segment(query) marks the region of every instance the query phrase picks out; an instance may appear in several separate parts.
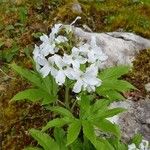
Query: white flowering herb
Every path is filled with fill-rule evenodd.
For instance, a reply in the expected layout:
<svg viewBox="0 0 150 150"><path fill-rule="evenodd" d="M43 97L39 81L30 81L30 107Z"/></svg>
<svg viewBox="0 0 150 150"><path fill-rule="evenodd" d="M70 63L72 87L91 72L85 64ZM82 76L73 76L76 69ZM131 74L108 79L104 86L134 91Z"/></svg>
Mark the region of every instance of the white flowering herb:
<svg viewBox="0 0 150 150"><path fill-rule="evenodd" d="M37 140L41 147L45 150L55 149L58 150L74 150L78 149L95 150L127 150L128 146L121 142L121 133L119 128L120 127L106 118L111 118L124 111L122 108L116 108L110 109L109 105L114 101L123 99L122 93L134 88L131 84L126 81L120 79L120 77L129 71L129 67L125 66L121 66L104 69L104 67L107 62L108 57L103 50L98 44L97 38L94 36L88 41L82 40L74 35L74 28L73 26L80 17L76 17L78 18L69 25L55 24L49 35L43 34L40 38L40 44L35 46L33 53L33 59L35 63L36 71L24 69L14 64L10 66L18 73L32 83L32 88L18 93L12 98L12 101L27 100L34 102L38 102L49 110L54 114L52 119L42 128L42 131L31 129L30 132L31 136ZM55 140L52 139L49 135L44 132L50 128L52 128L52 136ZM98 133L104 133L98 136L95 132L95 128L101 132ZM135 148L134 144L128 147ZM139 146L144 147L144 143ZM36 149L35 147L30 149Z"/></svg>
<svg viewBox="0 0 150 150"><path fill-rule="evenodd" d="M42 42L42 44L38 46L36 44L33 52L33 56L35 63L36 61L37 70L45 77L49 74L50 74L54 77L57 84L60 85L64 85L67 78L70 80L74 80L75 82L73 89L74 92L77 93L81 92L82 90L90 92L95 91L96 87L100 86L102 81L98 78L98 72L102 62L106 61L108 57L96 43L96 38L92 36L90 43L85 43L81 42L76 45L75 44L72 48L70 44L70 53L65 52L65 48L63 47L63 43L68 43L69 46L70 39L66 38L69 36L61 35L59 34L62 28L65 32L65 34L69 34L65 28L66 27L61 24L56 24L52 29L52 31L49 36L45 35L41 36L40 39ZM81 64L82 66L84 65L88 67L84 70L81 70ZM63 49L63 54L59 56L59 52ZM73 27L70 24L70 29ZM70 30L70 32L74 31Z"/></svg>

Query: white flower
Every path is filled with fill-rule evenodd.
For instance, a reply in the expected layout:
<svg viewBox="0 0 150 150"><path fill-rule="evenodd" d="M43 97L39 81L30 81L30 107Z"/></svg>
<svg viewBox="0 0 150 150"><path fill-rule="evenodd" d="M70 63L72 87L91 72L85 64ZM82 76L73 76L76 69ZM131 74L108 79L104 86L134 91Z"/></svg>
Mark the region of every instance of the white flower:
<svg viewBox="0 0 150 150"><path fill-rule="evenodd" d="M53 56L53 58L57 68L57 73L55 77L56 82L59 86L60 85L64 84L66 77L67 67L68 67L64 62L62 57L56 54Z"/></svg>
<svg viewBox="0 0 150 150"><path fill-rule="evenodd" d="M36 61L37 57L41 55L40 52L40 50L38 46L36 44L35 47L33 51L33 58L36 63Z"/></svg>
<svg viewBox="0 0 150 150"><path fill-rule="evenodd" d="M91 44L90 42L91 49L88 54L88 61L92 63L93 63L97 62L95 63L99 66L101 62L103 62L107 60L108 56L105 54L103 52L101 48L102 47L97 46L96 42L96 38L94 35L91 39Z"/></svg>
<svg viewBox="0 0 150 150"><path fill-rule="evenodd" d="M46 56L50 54L54 54L56 50L55 49L55 43L54 45L53 40L52 42L48 36L44 34L44 35L40 37L40 39L43 43L39 46L41 50L41 55L42 53L45 57Z"/></svg>
<svg viewBox="0 0 150 150"><path fill-rule="evenodd" d="M77 54L73 54L69 55L68 54L64 54L63 59L63 60L67 65L71 66L71 64L73 68L79 69L80 68L80 64L86 64L84 63L88 60L85 58L84 58L81 56ZM74 47L73 49L75 49Z"/></svg>
<svg viewBox="0 0 150 150"><path fill-rule="evenodd" d="M79 70L75 70L75 72L74 77L77 81L74 86L73 89L73 90L75 93L79 93L83 87L83 90L87 90L88 92L95 91L95 87L96 87L100 86L101 82L101 80L97 78L97 71L98 73L97 67L96 67L93 65L91 65L91 66L87 68L85 72L83 72Z"/></svg>
<svg viewBox="0 0 150 150"><path fill-rule="evenodd" d="M128 150L139 150L135 147L137 146L133 143L130 145L128 145Z"/></svg>
<svg viewBox="0 0 150 150"><path fill-rule="evenodd" d="M68 39L66 37L62 36L58 36L55 40L56 43L58 44L63 43L68 41Z"/></svg>
<svg viewBox="0 0 150 150"><path fill-rule="evenodd" d="M62 27L62 24L55 24L55 26L50 30L52 30L49 36L50 37L50 41L54 41L56 37L56 36Z"/></svg>
<svg viewBox="0 0 150 150"><path fill-rule="evenodd" d="M128 150L150 150L150 147L148 146L150 146L148 141L144 140L143 139L139 146L139 147L138 149L134 143L133 143L129 145L128 146Z"/></svg>
<svg viewBox="0 0 150 150"><path fill-rule="evenodd" d="M87 57L88 54L90 49L90 45L88 43L84 43L86 44L80 45L77 49L73 49L72 52L74 55L75 53L84 57Z"/></svg>
<svg viewBox="0 0 150 150"><path fill-rule="evenodd" d="M77 82L74 84L73 91L77 93L78 93L82 90L87 90L88 92L95 91L95 88L101 85L101 80L97 78L98 70L98 66L100 69L104 63L107 58L107 57L103 52L101 48L97 46L95 37L92 37L91 41L90 43L86 42L86 43L81 42L74 46L71 50L71 54L67 54L64 52L63 56L56 54L59 50L59 44L68 42L70 40L66 38L66 37L59 34L61 29L64 28L66 33L73 32L72 24L74 24L75 20L71 25L67 26L63 26L62 24L57 24L53 27L51 32L48 36L44 34L39 39L43 42L42 43L39 47L35 45L35 48L33 52L33 57L36 63L36 67L39 72L45 77L49 74L50 74L54 77L56 82L58 85L62 85L65 83L66 77ZM85 71L81 71L80 68L83 63L84 66L84 64L89 66Z"/></svg>
<svg viewBox="0 0 150 150"><path fill-rule="evenodd" d="M143 139L139 146L139 149L142 150L150 150L149 143L148 141L144 140Z"/></svg>
<svg viewBox="0 0 150 150"><path fill-rule="evenodd" d="M50 72L52 76L55 77L57 73L57 71L54 67L54 62L51 58L51 56L48 60L44 59L46 60L43 60L42 64L43 62L42 66L44 67L40 67L42 68L38 71L44 76L42 77L46 77Z"/></svg>

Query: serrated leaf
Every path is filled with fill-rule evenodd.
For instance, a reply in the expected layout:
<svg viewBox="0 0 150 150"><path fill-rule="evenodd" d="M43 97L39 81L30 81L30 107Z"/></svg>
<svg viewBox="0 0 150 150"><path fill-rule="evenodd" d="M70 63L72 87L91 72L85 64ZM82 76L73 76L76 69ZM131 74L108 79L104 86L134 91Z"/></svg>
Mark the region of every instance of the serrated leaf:
<svg viewBox="0 0 150 150"><path fill-rule="evenodd" d="M115 149L116 150L127 150L128 149L127 146L128 145L126 145L119 140L121 139L115 138L114 137L106 140L110 141L108 142L111 143L111 146L112 144Z"/></svg>
<svg viewBox="0 0 150 150"><path fill-rule="evenodd" d="M112 117L120 113L125 111L127 109L121 108L113 108L115 109L110 109L105 111L101 111L101 109L94 117L93 115L93 120L102 120L103 119Z"/></svg>
<svg viewBox="0 0 150 150"><path fill-rule="evenodd" d="M83 122L82 120L83 131L83 135L84 133L85 137L91 141L91 143L95 143L96 142L96 138L93 125L88 121L84 120Z"/></svg>
<svg viewBox="0 0 150 150"><path fill-rule="evenodd" d="M118 92L114 90L106 90L99 88L95 91L99 94L99 95L104 97L112 101L119 100L124 100L125 98Z"/></svg>
<svg viewBox="0 0 150 150"><path fill-rule="evenodd" d="M46 90L49 94L56 95L57 95L58 87L58 86L55 81L53 77L50 75L46 77L41 79L42 80L43 88L44 86Z"/></svg>
<svg viewBox="0 0 150 150"><path fill-rule="evenodd" d="M69 125L68 129L67 138L67 146L74 142L77 138L80 132L81 128L81 122L78 120L73 122Z"/></svg>
<svg viewBox="0 0 150 150"><path fill-rule="evenodd" d="M81 99L79 102L80 108L80 119L87 118L88 115L89 117L90 113L90 107L91 109L90 102L90 97L91 96L87 95L82 94Z"/></svg>
<svg viewBox="0 0 150 150"><path fill-rule="evenodd" d="M62 107L56 106L57 107L52 107L50 110L57 113L62 115L66 117L73 118L74 118L73 114L68 110Z"/></svg>
<svg viewBox="0 0 150 150"><path fill-rule="evenodd" d="M42 103L43 105L53 103L51 102L55 102L53 101L57 99L56 98L52 96L51 96L47 93L46 92L41 90L42 89L29 89L22 91L16 94L11 100L12 101L18 101L26 99L27 100L34 102L42 101Z"/></svg>
<svg viewBox="0 0 150 150"><path fill-rule="evenodd" d="M91 96L87 95L82 94L81 96L81 100L79 102L80 108L84 110L85 112L88 108L89 110L90 104L90 97Z"/></svg>
<svg viewBox="0 0 150 150"><path fill-rule="evenodd" d="M41 145L44 149L45 150L51 150L49 149L53 148L53 150L59 150L59 147L55 141L47 134L35 129L30 129L29 133L30 133L33 138L38 141L39 145Z"/></svg>
<svg viewBox="0 0 150 150"><path fill-rule="evenodd" d="M77 139L70 145L71 149L71 150L87 150L89 149L84 149L83 146L83 145L80 139L79 138Z"/></svg>
<svg viewBox="0 0 150 150"><path fill-rule="evenodd" d="M69 119L65 118L58 118L54 119L50 121L46 124L47 125L42 128L42 132L43 132L49 129L49 128L56 127L61 127L70 122Z"/></svg>
<svg viewBox="0 0 150 150"><path fill-rule="evenodd" d="M108 106L109 102L110 104L109 100L105 99L99 99L101 100L97 100L93 105L91 111L93 112L97 112L99 110L103 109Z"/></svg>
<svg viewBox="0 0 150 150"><path fill-rule="evenodd" d="M102 120L98 122L94 121L93 124L99 128L101 130L105 132L111 133L117 137L120 138L121 134L120 130L118 126L105 119Z"/></svg>
<svg viewBox="0 0 150 150"><path fill-rule="evenodd" d="M68 150L66 146L66 140L67 142L65 132L62 128L55 127L54 130L54 137L60 148L60 150Z"/></svg>
<svg viewBox="0 0 150 150"><path fill-rule="evenodd" d="M115 80L117 79L114 80L110 79L112 80L103 81L103 83L101 87L99 88L102 88L106 90L106 89L109 90L116 90L120 92L124 92L128 91L132 89L137 89L135 87L128 82L124 80Z"/></svg>
<svg viewBox="0 0 150 150"><path fill-rule="evenodd" d="M41 80L36 73L23 68L19 66L14 63L10 65L13 70L14 70L23 77L34 84L35 85L39 87L41 87Z"/></svg>
<svg viewBox="0 0 150 150"><path fill-rule="evenodd" d="M129 68L131 67L127 66L116 66L114 67L108 68L102 71L99 76L100 76L100 79L105 80L114 78L115 79L116 79L122 76L123 75L128 73L129 72Z"/></svg>
<svg viewBox="0 0 150 150"><path fill-rule="evenodd" d="M23 91L22 91L16 94L11 100L12 101L16 101L20 100L25 99L32 101L37 101L43 98L43 94L46 93L38 89L28 89Z"/></svg>
<svg viewBox="0 0 150 150"><path fill-rule="evenodd" d="M97 150L115 150L111 144L105 139L98 137L96 143L94 143L94 147L95 146ZM120 148L119 150L121 150Z"/></svg>

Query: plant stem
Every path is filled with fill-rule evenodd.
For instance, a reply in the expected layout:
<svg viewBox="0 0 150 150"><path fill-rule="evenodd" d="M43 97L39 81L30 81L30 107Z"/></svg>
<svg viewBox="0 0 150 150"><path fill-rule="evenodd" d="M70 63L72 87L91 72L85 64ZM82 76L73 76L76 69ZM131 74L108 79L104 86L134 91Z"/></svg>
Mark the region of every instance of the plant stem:
<svg viewBox="0 0 150 150"><path fill-rule="evenodd" d="M68 83L66 83L65 92L65 104L68 109L70 109L69 102L69 88Z"/></svg>

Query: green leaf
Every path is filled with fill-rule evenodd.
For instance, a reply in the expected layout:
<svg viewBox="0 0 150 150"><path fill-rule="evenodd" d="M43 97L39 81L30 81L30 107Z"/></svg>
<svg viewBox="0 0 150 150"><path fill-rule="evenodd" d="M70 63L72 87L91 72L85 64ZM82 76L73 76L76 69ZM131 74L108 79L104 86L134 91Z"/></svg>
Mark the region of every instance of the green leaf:
<svg viewBox="0 0 150 150"><path fill-rule="evenodd" d="M19 66L14 63L10 65L13 70L14 70L23 77L34 84L35 85L41 88L41 80L37 74L35 72L31 71L30 71Z"/></svg>
<svg viewBox="0 0 150 150"><path fill-rule="evenodd" d="M135 134L132 140L132 144L133 142L138 148L139 146L139 145L142 141L142 135L140 134Z"/></svg>
<svg viewBox="0 0 150 150"><path fill-rule="evenodd" d="M27 147L22 150L44 150L42 148L34 147Z"/></svg>
<svg viewBox="0 0 150 150"><path fill-rule="evenodd" d="M110 79L108 78L112 79L114 78L115 79L116 79L122 76L123 75L128 73L130 68L129 66L116 66L114 67L108 68L102 71L99 76L101 77L99 78L103 81L104 80Z"/></svg>
<svg viewBox="0 0 150 150"><path fill-rule="evenodd" d="M51 150L49 149L53 148L53 150L59 150L59 147L55 141L47 134L35 129L30 129L29 133L30 133L33 138L38 141L39 145L41 145L44 149L45 150Z"/></svg>
<svg viewBox="0 0 150 150"><path fill-rule="evenodd" d="M71 150L85 150L83 147L83 146L82 142L80 138L76 139L70 146ZM88 150L87 148L86 150Z"/></svg>
<svg viewBox="0 0 150 150"><path fill-rule="evenodd" d="M85 137L91 141L91 143L95 143L96 142L96 138L94 128L92 124L88 121L84 120L83 122L82 120L83 131L83 135L84 133Z"/></svg>
<svg viewBox="0 0 150 150"><path fill-rule="evenodd" d="M108 106L110 102L108 101L110 100L104 99L99 99L101 100L97 100L93 105L91 111L95 113L96 112L99 110L104 109Z"/></svg>
<svg viewBox="0 0 150 150"><path fill-rule="evenodd" d="M74 118L73 114L68 110L62 107L57 106L55 107L50 108L50 110L57 113L70 118Z"/></svg>
<svg viewBox="0 0 150 150"><path fill-rule="evenodd" d="M104 97L107 98L112 101L119 100L124 100L125 98L118 92L114 90L106 90L99 88L95 91L99 94L99 95Z"/></svg>
<svg viewBox="0 0 150 150"><path fill-rule="evenodd" d="M12 101L16 101L26 99L34 102L39 100L43 98L43 94L46 93L38 89L28 89L23 91L22 91L16 94L11 100Z"/></svg>
<svg viewBox="0 0 150 150"><path fill-rule="evenodd" d="M46 77L41 79L42 81L43 86L48 93L53 95L57 95L58 90L58 86L55 81L53 77L50 75L49 75Z"/></svg>
<svg viewBox="0 0 150 150"><path fill-rule="evenodd" d="M80 109L80 119L88 118L86 117L89 116L90 112L90 107L91 109L90 102L90 96L88 95L82 94L81 96L81 100L79 101Z"/></svg>
<svg viewBox="0 0 150 150"><path fill-rule="evenodd" d="M65 118L58 118L54 119L48 122L47 125L42 128L42 132L43 132L49 129L49 128L56 127L61 127L70 122L69 119Z"/></svg>
<svg viewBox="0 0 150 150"><path fill-rule="evenodd" d="M66 146L66 140L67 142L65 132L62 128L59 128L55 127L54 130L54 137L60 148L60 150L68 150Z"/></svg>
<svg viewBox="0 0 150 150"><path fill-rule="evenodd" d="M81 128L81 122L78 120L73 122L69 125L68 129L67 140L67 146L74 142L77 138L80 132Z"/></svg>
<svg viewBox="0 0 150 150"><path fill-rule="evenodd" d="M96 142L94 143L94 147L95 146L97 150L115 150L111 144L105 139L98 137ZM122 149L117 149L120 150Z"/></svg>
<svg viewBox="0 0 150 150"><path fill-rule="evenodd" d="M122 108L113 108L115 109L111 109L103 111L100 110L94 117L93 115L93 120L102 120L103 119L112 117L122 112L126 111L126 109Z"/></svg>
<svg viewBox="0 0 150 150"><path fill-rule="evenodd" d="M22 91L16 94L11 100L12 101L16 101L25 100L23 99L29 100L33 102L43 101L42 102L43 105L48 104L49 104L55 101L56 99L55 97L51 96L47 93L46 92L41 90L42 89L29 89Z"/></svg>
<svg viewBox="0 0 150 150"><path fill-rule="evenodd" d="M116 138L112 137L114 138L107 139L111 145L114 145L112 146L116 149L114 150L128 150L127 146L128 148L128 146L121 142L120 139Z"/></svg>
<svg viewBox="0 0 150 150"><path fill-rule="evenodd" d="M132 89L137 89L135 87L128 82L123 80L115 80L117 79L114 80L110 79L112 80L103 81L101 88L104 88L108 90L116 90L120 92L123 92L128 91Z"/></svg>
<svg viewBox="0 0 150 150"><path fill-rule="evenodd" d="M91 140L87 139L84 135L83 138L84 138L83 147L82 145L83 150L96 150L94 146L90 141Z"/></svg>
<svg viewBox="0 0 150 150"><path fill-rule="evenodd" d="M102 120L98 122L94 121L93 124L99 128L101 130L105 132L111 133L117 137L120 138L121 134L120 130L118 126L105 119Z"/></svg>

